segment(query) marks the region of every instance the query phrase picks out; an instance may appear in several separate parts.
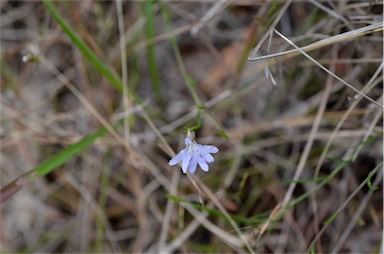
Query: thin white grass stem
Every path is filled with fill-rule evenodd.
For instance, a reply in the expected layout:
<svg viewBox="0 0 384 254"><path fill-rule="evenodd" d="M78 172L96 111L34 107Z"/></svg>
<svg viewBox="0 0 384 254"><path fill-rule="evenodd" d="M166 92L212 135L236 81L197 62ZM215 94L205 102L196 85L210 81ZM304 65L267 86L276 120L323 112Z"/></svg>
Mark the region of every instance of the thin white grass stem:
<svg viewBox="0 0 384 254"><path fill-rule="evenodd" d="M182 203L183 207L187 209L196 219L200 221L201 225L202 225L214 234L221 239L230 246L234 246L238 248L240 248L243 246L243 242L237 238L228 233L208 220L205 216L200 216L200 212L194 208L190 205L185 203Z"/></svg>
<svg viewBox="0 0 384 254"><path fill-rule="evenodd" d="M371 188L364 198L346 229L344 231L341 237L337 241L336 245L331 253L336 253L340 249L356 223L362 212L366 207L368 201L374 190ZM349 159L352 157L352 161L354 161L356 156L360 153L357 151L362 150L363 146L356 148L355 147L362 142L366 141L373 131L374 127L375 127L382 116L382 111L378 110L373 120L364 135L363 141L357 140L356 139L355 144L350 147L352 148L347 151L343 157L343 161ZM374 185L377 185L382 178L382 175L374 180ZM379 172L382 174L382 171Z"/></svg>
<svg viewBox="0 0 384 254"><path fill-rule="evenodd" d="M264 42L270 35L275 28L278 23L292 2L292 0L288 0L290 1L287 1L280 11L278 15L266 32L263 36L259 42L252 51L248 60L254 60L259 59L255 57L255 56Z"/></svg>
<svg viewBox="0 0 384 254"><path fill-rule="evenodd" d="M122 251L116 237L115 237L113 229L106 217L106 214L105 214L89 191L72 176L73 175L65 174L64 178L70 185L74 187L77 191L90 206L93 210L96 215L97 216L98 216L103 223L107 230L106 229L106 234L110 241L111 245L115 252L123 253L122 252Z"/></svg>
<svg viewBox="0 0 384 254"><path fill-rule="evenodd" d="M302 54L319 67L327 73L334 77L334 78L338 80L357 93L376 105L382 109L383 109L383 106L371 98L354 87L332 72L322 65L308 54L296 45L290 40L278 31L275 29L274 31L282 38L294 47Z"/></svg>
<svg viewBox="0 0 384 254"><path fill-rule="evenodd" d="M383 63L381 60L381 63L379 67L376 71L372 77L368 82L367 85L365 85L361 91L362 92L366 94L367 93L372 89L375 84L373 81L376 79L379 74L383 69ZM359 99L361 96L358 95L360 94L356 94L354 97L355 100Z"/></svg>
<svg viewBox="0 0 384 254"><path fill-rule="evenodd" d="M39 54L39 60L43 63L46 68L56 75L57 79L65 85L79 100L86 108L111 134L128 152L128 156L131 156L133 162L139 160L145 162L147 166L150 171L162 184L168 190L168 180L160 173L154 168L156 168L150 161L146 156L137 152L130 147L127 142L124 141L115 130L102 116L91 104L81 92L62 74L58 70L56 67L43 56Z"/></svg>
<svg viewBox="0 0 384 254"><path fill-rule="evenodd" d="M155 133L160 140L167 149L170 155L174 157L175 153L172 149L159 130L155 125L148 115L144 110L140 110L141 114ZM147 167L155 177L162 185L167 191L171 192L170 185L169 181L158 171L156 166L149 159L145 158Z"/></svg>
<svg viewBox="0 0 384 254"><path fill-rule="evenodd" d="M300 177L304 169L308 156L313 144L317 132L319 128L320 123L325 110L326 105L331 89L331 83L329 82L328 81L324 90L321 102L314 121L313 125L303 152L300 158L299 164L295 172L295 174L292 180L293 181L290 185L286 193L282 203L282 207L284 207L288 204L290 200L294 190L297 184L296 183L297 181Z"/></svg>
<svg viewBox="0 0 384 254"><path fill-rule="evenodd" d="M142 31L143 28L145 24L145 18L144 16L140 16L135 23L131 24L130 28L126 31L124 35L125 39L124 38L125 42L126 42L130 41L138 32ZM118 52L121 52L120 47L120 39L113 47L110 54L111 61L113 61L121 54Z"/></svg>
<svg viewBox="0 0 384 254"><path fill-rule="evenodd" d="M232 183L235 178L240 167L241 161L243 154L243 148L241 143L240 142L236 142L234 145L233 150L234 148L234 161L229 169L223 184L224 189L228 189Z"/></svg>
<svg viewBox="0 0 384 254"><path fill-rule="evenodd" d="M377 112L374 118L374 119L371 124L368 128L367 132L365 134L362 142L363 142L367 141L369 137L373 131L378 122L383 116L383 111L381 110L377 110ZM355 155L352 159L354 162L356 159L356 155L357 157L358 153L355 153ZM363 149L363 146L361 146L357 149L359 150ZM380 98L382 100L383 98L383 94Z"/></svg>
<svg viewBox="0 0 384 254"><path fill-rule="evenodd" d="M141 157L142 161L145 165L148 170L154 177L154 178L158 180L164 188L168 191L170 191L170 182L159 170L159 165L155 165L145 154L141 154Z"/></svg>
<svg viewBox="0 0 384 254"><path fill-rule="evenodd" d="M254 57L252 53L249 59L251 61L257 61L272 58L278 57L291 54L291 58L292 57L298 54L302 51L309 51L333 44L339 42L348 40L357 37L376 32L383 31L383 23L374 23L374 24L363 27L355 30L340 34L321 40L300 48L296 46L295 49L285 51L259 57ZM254 52L257 49L255 48Z"/></svg>
<svg viewBox="0 0 384 254"><path fill-rule="evenodd" d="M44 65L49 70L56 76L58 80L68 88L79 100L94 117L116 138L117 142L118 141L123 145L125 146L125 142L121 139L119 135L108 122L108 121L104 119L102 115L98 112L81 92L62 74L59 71L52 63L43 56L39 54L39 59Z"/></svg>
<svg viewBox="0 0 384 254"><path fill-rule="evenodd" d="M313 213L314 229L317 234L319 231L319 230L318 223L319 225L318 215L317 210L318 212L317 205L316 193L313 193L310 200L311 202ZM338 45L336 45L332 47L331 53L331 57L332 59L336 59L337 58L337 54L339 50L339 49ZM333 82L332 76L328 75L327 78L326 82L327 86L331 86L332 88L332 80ZM331 62L330 68L333 73L334 73L336 64L333 62ZM318 247L320 252L322 252L322 248L320 243L319 241Z"/></svg>
<svg viewBox="0 0 384 254"><path fill-rule="evenodd" d="M170 156L175 156L175 153L169 144L165 139L161 132L155 125L148 115L144 110L140 110L141 114L144 118L155 133L156 135L160 140L163 144Z"/></svg>
<svg viewBox="0 0 384 254"><path fill-rule="evenodd" d="M193 222L192 222L186 227L182 233L167 246L165 246L161 253L164 254L172 253L173 252L178 248L186 241L187 241L190 236L195 232L202 222L201 221L208 216L208 213L204 212L200 212L199 214L195 214ZM207 207L211 208L212 206L209 204Z"/></svg>
<svg viewBox="0 0 384 254"><path fill-rule="evenodd" d="M251 254L255 253L249 242L247 238L243 235L238 226L217 198L212 192L199 178L195 177L194 178L194 179L202 189L205 194L209 197L218 209L222 212L224 216L229 222L232 226L238 235L240 239ZM192 177L193 176L189 177L192 178Z"/></svg>
<svg viewBox="0 0 384 254"><path fill-rule="evenodd" d="M368 202L375 190L371 188L364 197L348 225L344 230L342 236L337 240L336 244L332 250L331 253L340 253L340 250L347 239L347 238L353 229L357 222L361 216L362 213L367 207ZM375 181L373 182L373 186L377 186L382 180L383 176L383 171L384 170L379 170L379 174L376 177ZM378 170L380 168L382 169L382 162L381 164L377 166ZM342 208L344 208L343 205Z"/></svg>
<svg viewBox="0 0 384 254"><path fill-rule="evenodd" d="M271 80L274 86L275 84L276 86L276 82L270 70L271 60L268 60L268 64L266 65L265 66L265 74L267 79L271 79ZM270 52L270 50L272 43L273 33L270 33L269 39L268 41L267 54L271 53Z"/></svg>
<svg viewBox="0 0 384 254"><path fill-rule="evenodd" d="M179 118L173 122L164 126L160 127L160 132L162 133L166 133L170 132L179 127L196 116L197 112L197 108L195 108L187 114ZM227 98L232 94L232 90L225 90L217 96L207 102L204 103L204 107L208 109Z"/></svg>
<svg viewBox="0 0 384 254"><path fill-rule="evenodd" d="M206 13L200 20L198 24L194 25L191 29L191 34L194 38L195 37L204 25L211 19L220 12L224 10L233 0L219 0L214 3L214 4Z"/></svg>
<svg viewBox="0 0 384 254"><path fill-rule="evenodd" d="M328 141L325 146L316 166L314 177L316 178L318 176L320 169L334 138L338 135L340 129L348 117L353 111L362 98L360 96L359 98L355 100L341 118ZM378 68L364 87L363 90L367 93L374 87L371 85L381 72L383 68L383 63L381 63L381 64Z"/></svg>
<svg viewBox="0 0 384 254"><path fill-rule="evenodd" d="M276 146L281 144L285 144L291 142L299 142L308 140L309 134L298 134L300 135L296 135L293 137L287 137L283 140L282 141L281 137L277 137L269 138L258 141L251 145L247 146L247 150L244 153L244 155L247 155L255 153L255 152L265 148ZM365 135L366 131L366 130L362 129L360 130L350 130L340 131L337 136L336 138L344 138L361 137ZM316 141L317 140L321 140L328 139L332 136L333 132L318 132L315 136ZM378 131L383 131L379 129Z"/></svg>
<svg viewBox="0 0 384 254"><path fill-rule="evenodd" d="M307 141L305 145L304 150L300 158L299 165L298 165L291 183L286 193L282 202L282 206L283 208L287 206L292 196L293 192L297 185L297 181L300 177L303 171L314 142L316 134L317 133L323 116L325 111L327 102L331 91L332 85L331 81L329 78L326 84L318 110L312 127Z"/></svg>
<svg viewBox="0 0 384 254"><path fill-rule="evenodd" d="M160 235L159 244L159 252L162 253L166 243L168 230L171 222L171 218L174 207L174 202L169 199L168 200L166 206L166 208L164 218ZM163 144L167 149L169 153L174 157L175 153L170 146L153 122L144 110L141 110L141 114L142 114L144 118L156 134ZM170 189L169 191L171 195L176 196L177 196L177 185L179 181L180 177L180 172L176 171L173 171Z"/></svg>
<svg viewBox="0 0 384 254"><path fill-rule="evenodd" d="M149 101L147 100L144 101L144 102L130 109L123 112L118 113L114 115L111 119L112 122L117 122L123 119L123 118L127 118L130 115L135 113L142 112L144 108L148 105Z"/></svg>
<svg viewBox="0 0 384 254"><path fill-rule="evenodd" d="M353 28L346 18L343 17L343 16L327 7L322 4L318 1L314 0L307 0L310 2L314 5L328 14L333 17L344 22L348 27L353 29Z"/></svg>
<svg viewBox="0 0 384 254"><path fill-rule="evenodd" d="M169 40L169 34L167 31L166 33L160 34L152 38L144 40L143 42L139 42L138 44L133 46L133 51L135 52L146 48L151 45ZM178 28L175 28L172 30L173 36L177 36L183 34L191 30L192 25L188 24L189 25L182 26Z"/></svg>
<svg viewBox="0 0 384 254"><path fill-rule="evenodd" d="M349 196L345 201L337 210L334 214L340 213L343 209L345 209L348 204L360 191L367 183L369 179L365 179ZM320 240L319 239L331 223L328 223L323 226L319 232L312 241L308 247L307 252L309 253L310 250L316 241ZM379 182L380 178L382 178L382 170L380 170L381 177L379 174L376 178L372 186L376 186ZM381 162L371 173L376 174L382 166ZM343 237L346 231L345 229L343 234L337 242L336 246L333 248L337 250L337 246ZM365 196L364 200L369 195L370 198L369 191ZM347 227L352 224L353 226L356 222L352 223L353 219ZM330 253L338 253L337 251L333 251ZM358 209L356 213L358 212L359 208Z"/></svg>
<svg viewBox="0 0 384 254"><path fill-rule="evenodd" d="M159 252L162 253L166 243L169 227L171 222L171 218L173 213L174 207L174 202L170 199L168 199L167 202L165 211L164 218L162 225L159 242ZM172 176L170 191L170 195L177 196L177 187L179 182L180 176L180 172L178 171L173 171Z"/></svg>
<svg viewBox="0 0 384 254"><path fill-rule="evenodd" d="M118 19L119 34L120 48L121 58L122 80L122 94L123 108L123 112L127 111L130 108L128 96L128 78L126 58L126 41L124 25L124 20L122 2L121 0L116 0L117 13ZM124 126L124 140L127 144L129 147L129 132L130 134L129 126L128 117L123 118Z"/></svg>

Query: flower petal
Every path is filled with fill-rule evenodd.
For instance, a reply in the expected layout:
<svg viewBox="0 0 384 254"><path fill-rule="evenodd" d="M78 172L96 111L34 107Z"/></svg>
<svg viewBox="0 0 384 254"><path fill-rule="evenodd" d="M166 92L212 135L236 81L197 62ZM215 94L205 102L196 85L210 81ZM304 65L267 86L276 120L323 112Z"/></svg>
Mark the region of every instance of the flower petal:
<svg viewBox="0 0 384 254"><path fill-rule="evenodd" d="M214 157L210 153L216 153L220 150L216 147L211 145L201 145L196 143L193 138L188 135L185 139L185 143L186 147L183 149L175 156L169 161L169 165L173 166L181 162L182 164L182 171L185 175L188 170L190 174L194 174L198 166L204 171L209 172L209 166L208 164L214 161Z"/></svg>
<svg viewBox="0 0 384 254"><path fill-rule="evenodd" d="M193 141L188 137L186 137L185 140L185 145L187 146L193 144Z"/></svg>
<svg viewBox="0 0 384 254"><path fill-rule="evenodd" d="M200 154L203 159L208 163L210 163L214 161L214 160L213 156L209 153L202 153Z"/></svg>
<svg viewBox="0 0 384 254"><path fill-rule="evenodd" d="M192 153L191 159L189 164L188 169L191 174L194 174L196 170L199 156L195 151L194 153Z"/></svg>
<svg viewBox="0 0 384 254"><path fill-rule="evenodd" d="M208 172L209 168L207 163L206 163L205 159L199 156L198 163L202 170L206 172Z"/></svg>
<svg viewBox="0 0 384 254"><path fill-rule="evenodd" d="M209 145L199 145L199 150L203 152L214 153L216 153L220 150L217 147Z"/></svg>
<svg viewBox="0 0 384 254"><path fill-rule="evenodd" d="M182 150L175 156L169 161L169 165L171 166L175 165L181 161L182 161L187 151L185 150L187 149L184 149Z"/></svg>
<svg viewBox="0 0 384 254"><path fill-rule="evenodd" d="M182 171L185 175L187 171L190 164L191 158L191 156L187 151L184 157L183 156L182 165Z"/></svg>

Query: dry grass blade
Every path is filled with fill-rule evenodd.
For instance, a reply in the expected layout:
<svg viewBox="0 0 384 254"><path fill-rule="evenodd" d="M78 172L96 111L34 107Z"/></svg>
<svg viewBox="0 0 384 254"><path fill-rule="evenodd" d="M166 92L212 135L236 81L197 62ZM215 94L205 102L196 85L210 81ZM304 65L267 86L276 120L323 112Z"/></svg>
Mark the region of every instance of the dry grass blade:
<svg viewBox="0 0 384 254"><path fill-rule="evenodd" d="M372 196L375 190L372 187L368 192L364 197L364 198L357 209L352 218L346 229L341 236L337 243L332 250L333 253L338 253L342 247L342 246L345 242L348 236L351 232L355 226L359 218L365 209L369 200ZM373 183L373 186L377 186L382 180L383 176L383 172L384 171L380 170L378 175ZM382 164L377 167L381 168L383 164Z"/></svg>
<svg viewBox="0 0 384 254"><path fill-rule="evenodd" d="M61 83L68 87L68 88L82 103L94 116L122 145L126 146L126 142L125 141L121 139L120 135L116 132L110 123L104 118L102 116L92 105L82 93L63 75L62 75L56 67L43 56L39 56L40 61L44 64L46 68L50 70L59 79ZM129 151L128 147L127 148Z"/></svg>
<svg viewBox="0 0 384 254"><path fill-rule="evenodd" d="M296 183L299 179L302 174L310 152L312 148L314 142L314 138L319 129L320 123L323 117L325 111L326 105L329 99L332 83L330 78L328 78L322 96L321 103L317 112L307 141L304 148L303 152L300 157L299 163L296 169L291 183L285 195L281 205L282 207L286 207L290 201L294 190L297 184Z"/></svg>
<svg viewBox="0 0 384 254"><path fill-rule="evenodd" d="M122 1L120 0L116 0L116 3L118 18L119 33L120 35L119 39L120 43L121 62L122 76L122 89L123 87L122 94L123 108L124 112L130 110L130 103L128 97L129 96L128 91L129 91L128 86L128 82L127 63L125 57L127 55L126 50L126 42L124 34L125 34L124 24L124 20L122 6ZM129 136L130 132L129 127L128 117L127 117L125 118L124 119L124 139L127 144L129 144Z"/></svg>
<svg viewBox="0 0 384 254"><path fill-rule="evenodd" d="M214 4L199 21L199 23L195 25L191 28L191 34L194 38L198 33L201 29L202 29L205 24L206 23L216 15L220 13L228 6L229 6L232 1L233 0L218 0L220 1L216 1Z"/></svg>
<svg viewBox="0 0 384 254"><path fill-rule="evenodd" d="M319 67L332 76L341 82L354 91L359 95L365 98L376 105L382 109L384 109L382 105L377 102L351 85L342 79L322 65L317 61L301 49L297 46L294 43L279 32L276 29L275 31L276 33L290 44L295 47L298 51Z"/></svg>
<svg viewBox="0 0 384 254"><path fill-rule="evenodd" d="M251 61L256 61L268 59L277 57L281 57L280 61L281 60L286 60L296 56L303 53L301 52L307 52L337 43L363 36L369 34L383 31L384 27L382 22L380 23L376 23L360 28L347 32L343 33L315 42L303 47L295 47L295 49L285 51L258 57L253 56L254 54L248 59Z"/></svg>
<svg viewBox="0 0 384 254"><path fill-rule="evenodd" d="M360 101L362 97L359 97L353 102L349 108L341 117L330 138L327 142L324 149L323 150L319 160L316 166L314 176L317 177L319 173L320 168L322 165L332 143L334 139L338 134L341 128L341 127L345 122L348 116L350 116L354 111L357 105ZM370 88L372 88L372 84L374 84L374 81L378 76L383 69L383 63L382 63L364 87L364 92L369 92Z"/></svg>
<svg viewBox="0 0 384 254"><path fill-rule="evenodd" d="M310 0L308 1L319 8L324 11L332 17L334 17L340 20L350 28L353 28L346 18L341 15L338 13L332 10L326 6L321 3L314 0Z"/></svg>
<svg viewBox="0 0 384 254"><path fill-rule="evenodd" d="M378 172L382 165L383 59L383 4L379 1L256 1L252 0L188 1L63 1L43 0L41 1L0 1L1 17L0 169L1 209L0 245L4 253L276 253L376 253L382 244L382 181ZM216 148L193 145L184 147L185 132L194 131L196 144L216 146L219 151L210 157L204 150ZM192 167L198 157L196 172L184 174L180 165L169 166L181 156ZM185 153L172 160L180 148Z"/></svg>
<svg viewBox="0 0 384 254"><path fill-rule="evenodd" d="M252 51L249 56L248 60L253 61L253 60L257 60L260 58L256 57L256 56L260 48L267 38L271 36L271 34L282 17L285 13L292 2L292 0L288 0L290 1L285 2L284 6L283 6L278 15L275 19L271 25L265 33L261 39Z"/></svg>

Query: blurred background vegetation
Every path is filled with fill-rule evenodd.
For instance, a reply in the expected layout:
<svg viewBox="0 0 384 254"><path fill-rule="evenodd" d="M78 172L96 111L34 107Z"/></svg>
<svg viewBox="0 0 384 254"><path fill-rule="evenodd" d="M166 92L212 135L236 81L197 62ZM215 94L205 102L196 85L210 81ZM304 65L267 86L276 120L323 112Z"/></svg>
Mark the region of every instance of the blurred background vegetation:
<svg viewBox="0 0 384 254"><path fill-rule="evenodd" d="M1 193L4 201L1 205L0 249L4 252L29 253L193 253L289 253L378 253L382 245L383 215L382 168L383 152L382 107L383 99L382 68L383 46L382 1L261 1L257 0L183 1L48 1L2 1L0 5L1 49ZM179 166L169 167L168 160L184 146L185 128L200 125L196 132L196 142L218 146L219 151L207 174L199 169L195 175L183 175Z"/></svg>

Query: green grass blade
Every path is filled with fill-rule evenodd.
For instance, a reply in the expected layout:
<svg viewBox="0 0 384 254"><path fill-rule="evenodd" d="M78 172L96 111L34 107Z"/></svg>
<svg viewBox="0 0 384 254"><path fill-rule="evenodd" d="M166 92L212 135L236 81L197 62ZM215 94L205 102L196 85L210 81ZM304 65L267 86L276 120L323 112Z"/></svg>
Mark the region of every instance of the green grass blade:
<svg viewBox="0 0 384 254"><path fill-rule="evenodd" d="M327 219L324 223L324 225L329 224L335 220L340 213L338 210L337 213L336 211L333 215L329 216L331 217Z"/></svg>
<svg viewBox="0 0 384 254"><path fill-rule="evenodd" d="M204 106L201 101L198 95L196 87L196 82L188 73L184 64L182 56L177 44L175 37L173 33L173 29L171 27L171 21L170 16L166 7L166 6L161 3L160 2L164 21L166 26L167 31L169 35L169 41L173 50L181 74L190 92L195 104L198 108L201 107L203 108Z"/></svg>
<svg viewBox="0 0 384 254"><path fill-rule="evenodd" d="M100 137L107 133L107 129L104 128L88 136L87 136L75 144L72 145L51 157L33 169L20 176L10 183L0 189L0 203L3 202L20 190L24 182L28 182L36 178L36 177L46 175L54 170L91 145Z"/></svg>
<svg viewBox="0 0 384 254"><path fill-rule="evenodd" d="M56 9L50 0L43 0L44 5L59 25L63 30L69 37L75 45L81 52L94 66L118 91L122 92L122 84L120 79L111 68L110 68L91 50L88 46L77 34L65 20L61 18Z"/></svg>
<svg viewBox="0 0 384 254"><path fill-rule="evenodd" d="M376 173L375 170L373 170L368 174L367 181L367 185L370 189L374 190L378 190L379 189L378 187L373 185L372 180L372 178L375 174Z"/></svg>
<svg viewBox="0 0 384 254"><path fill-rule="evenodd" d="M82 151L87 148L91 145L100 137L104 135L108 131L104 128L95 133L87 136L78 142L72 145L60 152L54 155L44 162L38 166L33 169L39 177L47 174L51 172L63 164Z"/></svg>
<svg viewBox="0 0 384 254"><path fill-rule="evenodd" d="M201 101L198 95L197 90L197 83L188 73L184 64L181 53L176 41L175 36L171 27L171 21L169 13L166 6L160 2L160 5L163 16L163 19L167 29L167 31L170 36L169 41L174 52L179 69L186 84L190 92L196 106L198 112L202 110L206 112L208 117L212 120L213 124L219 129L218 134L223 137L229 139L229 137L226 133L225 129L209 110L205 109L204 105ZM199 129L201 124L198 118L197 124L189 129L194 130ZM197 117L199 118L202 116L198 114Z"/></svg>
<svg viewBox="0 0 384 254"><path fill-rule="evenodd" d="M112 153L113 149L109 150L101 173L100 180L100 193L98 201L100 211L105 211L107 206L108 196L108 189L111 188L110 183L111 165L110 165L113 152ZM96 225L95 253L102 253L103 251L103 240L105 236L106 227L102 217L98 216L97 216L95 221Z"/></svg>
<svg viewBox="0 0 384 254"><path fill-rule="evenodd" d="M150 75L152 82L153 89L156 97L157 103L163 106L164 102L161 92L160 85L160 76L157 65L155 52L155 48L153 44L149 44L147 48L148 63ZM143 8L144 14L146 18L146 33L148 39L152 39L155 35L155 26L153 6L154 0L148 0L143 3Z"/></svg>

